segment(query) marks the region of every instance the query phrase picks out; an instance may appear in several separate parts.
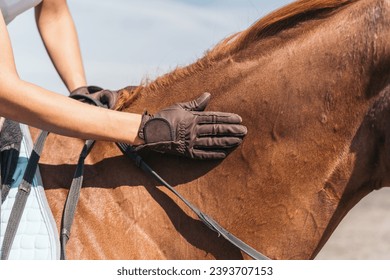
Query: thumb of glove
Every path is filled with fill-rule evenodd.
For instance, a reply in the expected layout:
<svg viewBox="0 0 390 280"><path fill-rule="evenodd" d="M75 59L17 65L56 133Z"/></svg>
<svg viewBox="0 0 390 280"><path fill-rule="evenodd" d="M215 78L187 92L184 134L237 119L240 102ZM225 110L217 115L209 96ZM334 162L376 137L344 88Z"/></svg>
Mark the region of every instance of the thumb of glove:
<svg viewBox="0 0 390 280"><path fill-rule="evenodd" d="M188 102L181 103L177 104L183 108L183 109L191 111L204 111L208 104L210 100L211 96L211 94L207 92L204 93L196 99Z"/></svg>

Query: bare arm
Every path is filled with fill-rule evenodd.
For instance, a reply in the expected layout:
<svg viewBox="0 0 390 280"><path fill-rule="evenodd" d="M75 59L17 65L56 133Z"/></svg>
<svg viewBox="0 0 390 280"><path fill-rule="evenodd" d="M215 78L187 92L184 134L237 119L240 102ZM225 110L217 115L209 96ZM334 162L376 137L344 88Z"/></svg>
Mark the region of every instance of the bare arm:
<svg viewBox="0 0 390 280"><path fill-rule="evenodd" d="M42 39L48 53L56 69L69 91L71 91L79 87L86 85L86 81L76 29L72 18L68 8L66 0L43 0L35 9L36 22Z"/></svg>
<svg viewBox="0 0 390 280"><path fill-rule="evenodd" d="M1 116L49 131L68 136L86 139L91 139L124 142L131 144L136 144L141 141L137 137L137 133L141 120L141 115L107 110L86 105L56 93L44 89L20 79L16 70L12 49L5 23L0 11L0 44L1 48L0 57L0 116Z"/></svg>

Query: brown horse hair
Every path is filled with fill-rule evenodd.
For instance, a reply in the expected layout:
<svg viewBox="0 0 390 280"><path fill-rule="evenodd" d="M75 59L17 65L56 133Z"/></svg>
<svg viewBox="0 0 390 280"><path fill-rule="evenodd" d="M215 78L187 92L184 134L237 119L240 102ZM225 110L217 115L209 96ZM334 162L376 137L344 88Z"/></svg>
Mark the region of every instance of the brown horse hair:
<svg viewBox="0 0 390 280"><path fill-rule="evenodd" d="M258 41L260 39L275 35L282 31L292 27L302 22L315 18L326 17L330 15L338 9L346 5L351 4L361 0L300 0L289 4L275 11L260 19L247 29L241 32L235 34L227 38L217 45L209 54L213 59L219 58L223 58L238 52L246 48L253 43Z"/></svg>
<svg viewBox="0 0 390 280"><path fill-rule="evenodd" d="M326 18L342 7L359 1L361 0L298 0L272 12L259 20L246 30L232 35L224 39L211 50L206 53L204 57L198 60L197 62L185 67L178 67L171 72L158 78L153 82L131 90L126 88L121 91L116 107L117 110L122 110L127 108L139 95L142 91L146 88L152 91L156 91L161 88L164 88L181 79L208 67L221 60L247 48L247 47L261 39L276 35L280 32L308 20L321 17Z"/></svg>

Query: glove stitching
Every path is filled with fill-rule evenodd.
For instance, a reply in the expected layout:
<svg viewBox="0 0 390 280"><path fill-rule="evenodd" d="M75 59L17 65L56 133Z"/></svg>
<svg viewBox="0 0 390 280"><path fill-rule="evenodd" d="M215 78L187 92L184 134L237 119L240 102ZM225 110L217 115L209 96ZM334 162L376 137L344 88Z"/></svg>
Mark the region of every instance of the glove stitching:
<svg viewBox="0 0 390 280"><path fill-rule="evenodd" d="M178 144L179 144L177 149L181 154L185 154L186 148L185 142L185 138L186 132L185 125L182 121L180 124L179 122L178 135Z"/></svg>

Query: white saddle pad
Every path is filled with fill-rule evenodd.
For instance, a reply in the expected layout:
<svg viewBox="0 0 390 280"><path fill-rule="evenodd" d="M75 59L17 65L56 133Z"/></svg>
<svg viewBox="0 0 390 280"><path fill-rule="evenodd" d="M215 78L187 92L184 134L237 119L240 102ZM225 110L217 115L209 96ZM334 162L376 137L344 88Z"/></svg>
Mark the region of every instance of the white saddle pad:
<svg viewBox="0 0 390 280"><path fill-rule="evenodd" d="M24 210L10 253L9 260L51 260L60 258L60 249L59 238L56 225L47 201L45 195L39 170L37 170L33 185ZM0 244L2 244L6 228L19 185L24 174L24 170L29 157L33 148L32 140L27 125L20 124L23 136L17 170L14 176L15 180L8 195L1 208L0 240Z"/></svg>

